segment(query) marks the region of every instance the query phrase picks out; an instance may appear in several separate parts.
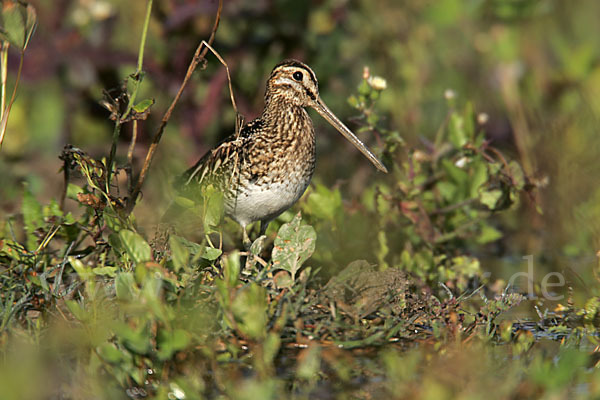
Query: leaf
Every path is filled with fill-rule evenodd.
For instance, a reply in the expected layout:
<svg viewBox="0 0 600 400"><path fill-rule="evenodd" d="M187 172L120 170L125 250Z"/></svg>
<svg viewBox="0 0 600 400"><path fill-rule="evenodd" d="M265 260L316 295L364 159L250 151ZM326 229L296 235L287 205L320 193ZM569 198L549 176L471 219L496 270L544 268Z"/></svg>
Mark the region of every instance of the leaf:
<svg viewBox="0 0 600 400"><path fill-rule="evenodd" d="M224 280L228 288L235 287L238 283L238 279L240 272L241 267L240 262L240 257L239 252L235 251L228 255L223 264L223 274Z"/></svg>
<svg viewBox="0 0 600 400"><path fill-rule="evenodd" d="M115 288L117 299L124 301L132 301L136 296L136 295L139 290L136 284L134 276L131 272L124 272L117 275L115 282Z"/></svg>
<svg viewBox="0 0 600 400"><path fill-rule="evenodd" d="M462 148L467 142L467 136L465 130L465 122L464 118L456 113L453 113L450 118L449 125L448 138L449 140L455 148Z"/></svg>
<svg viewBox="0 0 600 400"><path fill-rule="evenodd" d="M274 332L270 332L265 339L263 343L263 356L264 360L267 365L272 364L279 351L281 347L281 338L279 334Z"/></svg>
<svg viewBox="0 0 600 400"><path fill-rule="evenodd" d="M320 219L333 220L337 214L341 211L342 205L341 194L339 190L332 190L321 184L317 184L314 191L310 193L307 200L305 210L316 217Z"/></svg>
<svg viewBox="0 0 600 400"><path fill-rule="evenodd" d="M35 230L43 225L43 218L42 207L33 195L26 185L23 195L22 210L25 225L25 229L27 233L27 242L29 249L35 248L37 243L37 239L34 235Z"/></svg>
<svg viewBox="0 0 600 400"><path fill-rule="evenodd" d="M74 257L68 257L69 263L76 272L82 281L87 281L93 278L93 273L91 267L87 266L80 260Z"/></svg>
<svg viewBox="0 0 600 400"><path fill-rule="evenodd" d="M173 265L176 272L183 268L187 267L189 259L190 253L188 249L182 241L181 238L175 235L171 235L169 239L169 246L171 250L172 256Z"/></svg>
<svg viewBox="0 0 600 400"><path fill-rule="evenodd" d="M498 202L503 195L502 191L498 189L493 189L488 191L481 191L479 194L479 199L481 203L488 207L488 209L493 210L495 209Z"/></svg>
<svg viewBox="0 0 600 400"><path fill-rule="evenodd" d="M66 301L65 299L65 304L69 310L75 317L77 319L82 322L85 322L88 318L88 314L87 312L80 303L75 300L67 299Z"/></svg>
<svg viewBox="0 0 600 400"><path fill-rule="evenodd" d="M210 247L205 247L203 252L202 254L202 258L207 259L205 260L213 261L217 259L222 253L222 250L216 248Z"/></svg>
<svg viewBox="0 0 600 400"><path fill-rule="evenodd" d="M127 253L133 262L138 263L151 260L151 249L149 245L142 236L135 232L125 229L124 229L119 232L119 236L124 247Z"/></svg>
<svg viewBox="0 0 600 400"><path fill-rule="evenodd" d="M2 1L2 9L0 13L1 18L0 39L8 42L22 51L25 50L37 24L37 15L34 7L24 2L8 0Z"/></svg>
<svg viewBox="0 0 600 400"><path fill-rule="evenodd" d="M278 271L273 277L273 281L276 287L280 289L283 288L288 288L293 286L293 281L288 271Z"/></svg>
<svg viewBox="0 0 600 400"><path fill-rule="evenodd" d="M190 342L189 334L185 331L181 329L176 329L172 331L164 329L160 329L157 335L158 357L162 360L170 359L175 352L185 349Z"/></svg>
<svg viewBox="0 0 600 400"><path fill-rule="evenodd" d="M472 176L469 182L470 188L469 196L472 198L477 197L478 192L481 187L485 184L488 179L488 171L487 167L483 161L478 160L471 163L471 172Z"/></svg>
<svg viewBox="0 0 600 400"><path fill-rule="evenodd" d="M118 232L125 227L123 221L119 217L116 211L111 207L105 207L103 213L103 218L108 228L114 232Z"/></svg>
<svg viewBox="0 0 600 400"><path fill-rule="evenodd" d="M316 379L318 375L321 370L321 348L317 345L312 345L307 348L301 351L298 356L298 360L299 360L296 372L296 376L300 379Z"/></svg>
<svg viewBox="0 0 600 400"><path fill-rule="evenodd" d="M504 235L500 231L493 227L486 224L481 227L481 232L477 238L477 242L481 244L485 244L500 239Z"/></svg>
<svg viewBox="0 0 600 400"><path fill-rule="evenodd" d="M92 269L92 271L95 275L104 276L108 276L112 278L116 276L116 273L117 267L99 267L101 268L96 268Z"/></svg>
<svg viewBox="0 0 600 400"><path fill-rule="evenodd" d="M295 280L295 275L302 265L313 253L315 249L316 233L313 227L308 225L301 225L301 215L299 212L291 222L282 225L275 240L272 255L274 267L285 270L291 273L293 279Z"/></svg>
<svg viewBox="0 0 600 400"><path fill-rule="evenodd" d="M135 105L133 108L136 113L143 113L149 110L149 109L153 104L154 106L155 100L153 99L145 99Z"/></svg>
<svg viewBox="0 0 600 400"><path fill-rule="evenodd" d="M519 163L514 160L509 162L509 170L511 175L512 181L515 186L517 190L522 190L525 185L525 176L523 171Z"/></svg>
<svg viewBox="0 0 600 400"><path fill-rule="evenodd" d="M125 359L124 354L111 343L104 343L97 348L97 349L100 356L106 361L113 364L116 364Z"/></svg>
<svg viewBox="0 0 600 400"><path fill-rule="evenodd" d="M143 325L136 329L124 323L120 322L115 324L115 332L122 342L125 347L132 352L143 355L149 352L151 347L151 340L149 328L147 326Z"/></svg>
<svg viewBox="0 0 600 400"><path fill-rule="evenodd" d="M267 293L265 288L255 283L250 283L250 285L244 287L238 291L236 296L231 305L231 309L239 329L243 334L248 336L253 339L261 339L265 337L267 333L267 324L268 320L267 309Z"/></svg>

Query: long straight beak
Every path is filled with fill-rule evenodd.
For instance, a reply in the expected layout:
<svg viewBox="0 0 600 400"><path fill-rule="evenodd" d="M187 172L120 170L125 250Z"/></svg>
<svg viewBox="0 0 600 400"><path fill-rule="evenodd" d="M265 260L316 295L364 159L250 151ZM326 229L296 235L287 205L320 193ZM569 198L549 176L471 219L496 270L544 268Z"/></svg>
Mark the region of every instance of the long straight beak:
<svg viewBox="0 0 600 400"><path fill-rule="evenodd" d="M338 119L318 96L313 108L334 127L376 166L377 169L385 173L389 172L383 164L360 140L357 136Z"/></svg>

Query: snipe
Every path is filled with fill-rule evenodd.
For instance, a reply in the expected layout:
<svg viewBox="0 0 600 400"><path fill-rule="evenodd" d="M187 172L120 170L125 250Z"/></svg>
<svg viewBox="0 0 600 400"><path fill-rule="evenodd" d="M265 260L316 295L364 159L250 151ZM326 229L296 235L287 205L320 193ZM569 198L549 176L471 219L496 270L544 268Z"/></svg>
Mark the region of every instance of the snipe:
<svg viewBox="0 0 600 400"><path fill-rule="evenodd" d="M308 186L314 171L316 158L315 134L312 122L305 108L312 107L361 151L380 171L387 172L386 168L370 150L332 113L319 96L317 79L313 71L305 64L295 60L285 60L274 67L267 82L265 97L265 107L261 116L243 126L238 135L232 135L202 157L195 166L189 169L182 177L183 188L211 182L223 191L225 213L242 225L245 245L250 243L245 226L256 221L261 221L261 235L265 231L268 223L290 207L300 198Z"/></svg>

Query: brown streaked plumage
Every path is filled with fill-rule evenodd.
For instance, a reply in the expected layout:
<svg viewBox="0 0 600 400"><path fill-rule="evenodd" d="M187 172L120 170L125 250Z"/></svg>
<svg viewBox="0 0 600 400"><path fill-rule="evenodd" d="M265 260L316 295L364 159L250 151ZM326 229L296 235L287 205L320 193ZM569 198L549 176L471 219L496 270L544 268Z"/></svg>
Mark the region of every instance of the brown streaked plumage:
<svg viewBox="0 0 600 400"><path fill-rule="evenodd" d="M223 191L225 213L239 223L243 229L245 245L249 243L245 226L256 221L261 221L261 235L265 231L268 223L295 203L305 191L310 182L315 168L316 152L315 136L312 121L305 108L312 107L349 140L381 171L387 172L386 168L364 145L327 107L319 97L318 84L315 74L307 65L295 60L286 60L275 66L267 82L265 97L265 108L259 117L243 126L238 135L232 135L200 159L198 163L184 174L182 182L184 187L194 184L213 183Z"/></svg>

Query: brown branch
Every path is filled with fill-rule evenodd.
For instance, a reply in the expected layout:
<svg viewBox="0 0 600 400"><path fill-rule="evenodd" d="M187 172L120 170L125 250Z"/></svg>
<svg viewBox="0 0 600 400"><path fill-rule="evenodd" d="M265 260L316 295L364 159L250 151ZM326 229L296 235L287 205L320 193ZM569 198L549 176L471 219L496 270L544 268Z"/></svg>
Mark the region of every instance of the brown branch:
<svg viewBox="0 0 600 400"><path fill-rule="evenodd" d="M199 45L189 66L184 79L174 99L164 115L160 125L149 148L141 171L134 189L130 196L126 212L130 213L133 209L140 192L155 153L157 147L162 137L165 128L171 116L173 111L183 92L188 82L200 61L203 60L210 47L205 46L203 40ZM223 3L223 1L219 0L218 8L212 31L207 43L211 46L214 41L220 20Z"/></svg>

